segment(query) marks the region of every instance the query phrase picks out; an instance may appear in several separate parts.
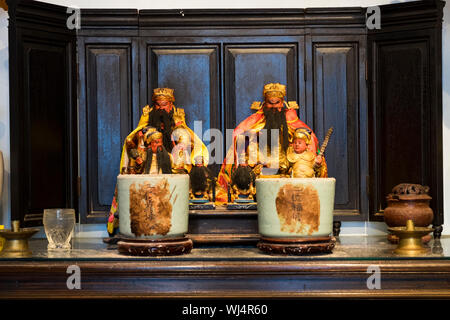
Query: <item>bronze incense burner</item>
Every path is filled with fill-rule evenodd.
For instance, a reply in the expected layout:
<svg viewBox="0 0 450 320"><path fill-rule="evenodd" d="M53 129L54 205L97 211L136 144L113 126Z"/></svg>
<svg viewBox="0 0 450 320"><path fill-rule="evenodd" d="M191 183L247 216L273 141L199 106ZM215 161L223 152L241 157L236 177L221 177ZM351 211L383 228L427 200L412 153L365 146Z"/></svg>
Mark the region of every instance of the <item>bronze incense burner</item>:
<svg viewBox="0 0 450 320"><path fill-rule="evenodd" d="M412 220L415 226L420 227L427 227L433 222L433 212L429 205L432 198L428 195L429 187L416 184L408 184L404 183L398 185L393 188L391 193L387 197L387 201L388 205L384 212L384 219L388 227L404 227L408 220ZM394 234L388 235L388 240L392 243L398 243L399 239ZM431 240L431 236L427 235L421 240L425 243Z"/></svg>
<svg viewBox="0 0 450 320"><path fill-rule="evenodd" d="M0 253L0 257L11 258L21 258L30 257L33 253L29 250L28 241L33 235L39 231L38 229L28 228L20 228L20 222L16 220L12 222L12 230L0 230L0 236L6 239L6 241L3 249Z"/></svg>

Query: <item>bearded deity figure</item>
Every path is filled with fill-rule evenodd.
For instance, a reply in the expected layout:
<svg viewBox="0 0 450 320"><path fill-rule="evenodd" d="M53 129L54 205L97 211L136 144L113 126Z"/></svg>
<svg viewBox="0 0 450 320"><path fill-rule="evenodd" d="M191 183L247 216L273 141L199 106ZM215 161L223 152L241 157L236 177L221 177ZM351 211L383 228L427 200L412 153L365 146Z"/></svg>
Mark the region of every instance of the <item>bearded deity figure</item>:
<svg viewBox="0 0 450 320"><path fill-rule="evenodd" d="M304 128L310 132L310 142L307 146L307 150L317 156L319 149L319 143L317 138L310 128L303 122L299 119L297 114L298 104L294 101L285 101L286 91L286 86L278 83L269 83L264 86L263 90L264 102L253 102L251 109L256 111L237 126L233 132L233 141L232 145L228 151L218 177L216 193L216 202L219 204L227 202L228 189L234 177L234 173L239 167L240 150L250 150L244 145L240 144L241 136L251 133L250 141L256 139L258 147L256 152L252 147L248 157L254 162L256 158L256 165L263 165L260 175L271 175L286 176L289 174L290 164L287 158L287 152L289 147L293 141L295 131L300 128ZM325 160L323 159L321 163L320 177L327 177L327 172ZM273 136L274 132L279 134Z"/></svg>
<svg viewBox="0 0 450 320"><path fill-rule="evenodd" d="M207 149L199 137L186 125L185 118L185 113L183 109L175 107L174 103L175 99L174 94L174 90L169 88L154 88L152 99L153 106L145 106L137 128L128 135L124 144L122 154L120 168L122 174L128 174L133 173L133 164L132 150L142 145L140 141L145 134L148 127L152 128L157 131L162 135L162 145L167 152L172 154L176 173L189 173L195 158L201 156L203 160L203 164L207 166L209 159L209 154Z"/></svg>
<svg viewBox="0 0 450 320"><path fill-rule="evenodd" d="M120 174L152 174L189 173L196 158L202 159L202 165L207 167L209 159L208 150L201 140L186 124L184 110L175 106L174 90L169 88L155 88L152 94L152 106L147 105L143 108L143 112L137 127L127 137L123 146L120 164ZM108 221L108 233L112 236L118 224L115 215L118 207L117 196L115 194L112 204Z"/></svg>

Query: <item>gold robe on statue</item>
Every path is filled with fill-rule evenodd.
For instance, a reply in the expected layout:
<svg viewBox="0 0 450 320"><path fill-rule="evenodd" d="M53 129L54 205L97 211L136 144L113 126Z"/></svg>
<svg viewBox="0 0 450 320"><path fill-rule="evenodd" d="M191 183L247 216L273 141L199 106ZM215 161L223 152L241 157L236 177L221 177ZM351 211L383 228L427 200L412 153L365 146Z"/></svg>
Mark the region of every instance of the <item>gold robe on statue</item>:
<svg viewBox="0 0 450 320"><path fill-rule="evenodd" d="M190 172L192 165L197 157L201 156L203 160L203 165L207 166L209 161L209 154L208 150L200 138L186 125L185 118L185 113L183 109L174 107L173 119L175 123L172 134L172 140L174 144L174 148L170 155L173 166L172 167L173 173ZM148 125L149 118L149 114L153 109L148 105L143 108L143 112L137 127L128 135L122 149L119 173L125 173L130 161L133 160L128 156L127 147L127 142L132 141L139 132ZM107 232L111 235L118 226L118 219L114 217L118 207L117 198L116 193L113 198L107 225ZM177 150L177 143L182 143L186 146L188 150ZM179 159L181 155L183 159ZM185 157L188 161L184 161Z"/></svg>

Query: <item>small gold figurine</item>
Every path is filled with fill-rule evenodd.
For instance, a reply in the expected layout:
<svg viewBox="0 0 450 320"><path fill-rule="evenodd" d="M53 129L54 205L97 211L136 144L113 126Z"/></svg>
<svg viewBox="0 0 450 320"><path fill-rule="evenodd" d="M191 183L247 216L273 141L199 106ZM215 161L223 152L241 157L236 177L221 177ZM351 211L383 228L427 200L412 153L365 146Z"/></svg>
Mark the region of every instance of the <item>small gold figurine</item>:
<svg viewBox="0 0 450 320"><path fill-rule="evenodd" d="M317 177L321 176L321 171L322 167L323 157L321 154L317 155L312 152L308 149L308 146L311 142L311 135L308 129L300 128L295 131L292 145L288 147L287 155L287 159L290 165L289 173L295 178L308 178Z"/></svg>
<svg viewBox="0 0 450 320"><path fill-rule="evenodd" d="M171 156L164 147L162 142L163 138L162 134L154 128L150 127L145 127L136 134L137 141L127 140L129 163L127 170L129 174L150 174L171 173L172 160Z"/></svg>

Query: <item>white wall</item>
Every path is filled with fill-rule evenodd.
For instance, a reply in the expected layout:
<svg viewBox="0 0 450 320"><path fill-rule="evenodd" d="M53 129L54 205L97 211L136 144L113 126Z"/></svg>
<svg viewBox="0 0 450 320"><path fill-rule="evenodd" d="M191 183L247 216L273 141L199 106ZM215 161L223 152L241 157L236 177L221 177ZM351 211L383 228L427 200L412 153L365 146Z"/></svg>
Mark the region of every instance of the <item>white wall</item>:
<svg viewBox="0 0 450 320"><path fill-rule="evenodd" d="M0 9L0 149L3 153L4 163L4 176L3 195L0 199L0 224L10 225L10 182L10 154L9 115L9 85L8 42L8 14L2 9Z"/></svg>
<svg viewBox="0 0 450 320"><path fill-rule="evenodd" d="M444 200L444 227L443 234L450 234L450 0L444 8L444 18L442 38L443 40L442 54L443 62L442 66L443 104L443 162Z"/></svg>
<svg viewBox="0 0 450 320"><path fill-rule="evenodd" d="M67 6L85 8L126 8L149 9L177 9L200 8L296 8L319 7L363 7L407 1L371 0L309 0L305 1L291 0L230 0L226 1L220 0L171 0L159 1L137 0L42 0L45 2ZM6 170L4 194L0 211L0 224L10 225L9 170L9 114L7 32L7 16L0 8L0 144L0 148L4 153ZM444 234L450 234L450 3L444 8L443 43L443 143L444 165ZM347 222L342 225L342 234L382 234L386 232L386 227L384 223L355 222ZM105 225L78 226L82 236L106 236Z"/></svg>

